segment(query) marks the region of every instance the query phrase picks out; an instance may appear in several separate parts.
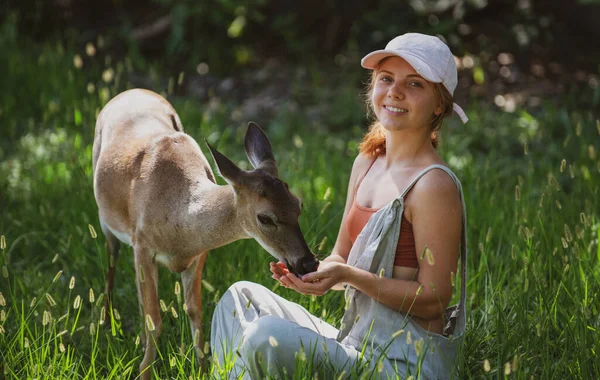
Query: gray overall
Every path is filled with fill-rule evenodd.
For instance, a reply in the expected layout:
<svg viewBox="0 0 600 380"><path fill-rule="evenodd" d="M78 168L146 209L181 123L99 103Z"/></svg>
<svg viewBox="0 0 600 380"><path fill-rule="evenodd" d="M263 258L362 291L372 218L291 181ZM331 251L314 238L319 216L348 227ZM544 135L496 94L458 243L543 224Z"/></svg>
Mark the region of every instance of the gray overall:
<svg viewBox="0 0 600 380"><path fill-rule="evenodd" d="M466 322L465 300L466 296L466 214L461 184L454 174L446 167L439 165L433 165L421 171L399 197L373 215L358 237L349 254L348 264L386 277L392 277L395 254L401 227L400 219L404 210L404 198L417 181L431 169L443 169L455 182L460 194L463 211L463 220L460 257L462 277L459 303L446 309L446 324L443 335L427 331L404 314L390 308L350 286L346 288L346 301L347 307L337 339L342 343L358 347L365 345L375 358L381 356L396 363L400 370L406 368L407 374L429 379L442 379L456 377L456 357L462 345Z"/></svg>

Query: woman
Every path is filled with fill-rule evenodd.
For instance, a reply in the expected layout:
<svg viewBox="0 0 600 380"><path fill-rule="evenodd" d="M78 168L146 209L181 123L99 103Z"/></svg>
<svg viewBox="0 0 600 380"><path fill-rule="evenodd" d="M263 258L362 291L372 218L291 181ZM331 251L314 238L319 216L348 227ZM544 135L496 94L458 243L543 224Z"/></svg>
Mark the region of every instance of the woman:
<svg viewBox="0 0 600 380"><path fill-rule="evenodd" d="M234 284L217 305L212 327L213 356L222 364L224 353L237 350L238 356L232 375L236 375L245 369L250 377L283 376L294 371L295 359L303 355L337 372L357 375L366 370L385 378L419 375L425 378L448 378L455 375L457 352L460 348L465 324L465 271L466 249L464 204L460 184L436 151L438 130L444 118L455 110L465 123L466 115L451 99L457 82L457 71L453 56L447 46L436 37L410 32L395 38L382 50L375 51L362 58L361 66L373 70L368 101L376 120L365 137L352 169L342 224L332 254L320 263L317 271L299 278L289 272L282 262L270 264L273 277L283 285L303 294L321 295L332 289L346 289L347 308L339 330L310 314L303 308L276 295L260 285L244 282ZM458 306L447 310L452 293L459 255L461 259L461 300Z"/></svg>

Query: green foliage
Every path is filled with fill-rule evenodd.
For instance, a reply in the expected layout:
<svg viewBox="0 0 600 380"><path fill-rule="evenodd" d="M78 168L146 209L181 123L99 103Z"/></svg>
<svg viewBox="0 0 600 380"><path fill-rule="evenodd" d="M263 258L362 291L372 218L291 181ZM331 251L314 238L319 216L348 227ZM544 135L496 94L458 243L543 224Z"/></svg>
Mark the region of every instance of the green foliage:
<svg viewBox="0 0 600 380"><path fill-rule="evenodd" d="M3 138L0 142L0 372L4 378L96 378L118 379L135 377L142 353L137 337L141 330L131 253L126 248L118 261L115 302L119 315L114 326L103 326L100 318L107 261L103 236L92 231L100 231L92 187L91 150L96 114L109 99L127 87L133 64L128 58L120 62L79 54L84 69L77 69L76 48L63 43L35 44L18 36L12 23L4 23L0 35L0 66L7 74L0 83L0 114ZM467 202L469 243L468 328L462 378L597 378L600 374L600 245L600 124L592 109L580 109L571 100L560 107L544 102L537 111L521 109L506 114L487 104L465 104L471 122L462 126L455 117L443 128L441 153L462 181ZM301 225L310 247L323 259L331 250L338 231L347 188L348 174L365 124L353 93L361 79L341 73L348 83L335 82L314 66L294 83L293 98L299 105L280 111L265 128L273 145L281 176L304 201ZM322 298L302 296L277 286L267 271L270 257L255 241L240 241L211 252L204 271L203 315L205 340L210 334L210 322L215 305L231 283L242 279L261 283L337 326L344 304L340 292L331 292ZM202 375L193 358L189 328L181 299L174 291L178 276L160 269L159 297L165 302L164 331L159 343L159 357L153 368L159 378L216 378L226 371L212 366ZM170 97L188 133L200 142L204 137L241 165L248 165L242 149L245 121L234 121L231 116L240 105L213 97L204 105L190 98ZM324 118L311 119L304 108L318 103L325 107ZM153 89L168 96L173 86L156 79ZM312 363L301 363L297 378L312 376ZM221 2L221 6L235 13L235 2ZM593 97L591 88L578 96Z"/></svg>

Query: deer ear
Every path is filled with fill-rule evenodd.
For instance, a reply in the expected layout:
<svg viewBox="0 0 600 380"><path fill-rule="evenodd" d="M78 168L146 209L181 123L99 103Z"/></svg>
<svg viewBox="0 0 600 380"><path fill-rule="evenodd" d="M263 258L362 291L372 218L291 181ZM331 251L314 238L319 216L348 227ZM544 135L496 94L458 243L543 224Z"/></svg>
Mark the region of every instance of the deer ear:
<svg viewBox="0 0 600 380"><path fill-rule="evenodd" d="M237 166L228 158L210 145L205 138L205 142L209 149L216 165L217 166L218 174L226 180L230 184L234 184L239 183L244 172Z"/></svg>
<svg viewBox="0 0 600 380"><path fill-rule="evenodd" d="M267 137L260 127L253 122L249 122L247 131L245 137L245 148L248 159L254 168L263 170L275 176L278 176L278 172L275 159L273 155L271 145Z"/></svg>

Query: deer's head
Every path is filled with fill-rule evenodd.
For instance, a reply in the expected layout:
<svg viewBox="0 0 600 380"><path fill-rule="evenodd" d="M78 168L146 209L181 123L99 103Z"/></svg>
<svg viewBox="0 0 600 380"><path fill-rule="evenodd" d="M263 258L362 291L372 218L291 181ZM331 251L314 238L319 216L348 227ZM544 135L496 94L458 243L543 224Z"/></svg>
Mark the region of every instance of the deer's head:
<svg viewBox="0 0 600 380"><path fill-rule="evenodd" d="M249 171L242 170L229 159L207 143L217 166L219 173L234 189L236 200L236 210L239 220L247 234L255 239L266 250L273 256L285 263L290 271L298 276L317 270L318 261L307 245L298 222L301 210L301 200L290 191L287 184L279 178L277 166L272 152L272 148L266 136L259 126L254 123L250 122L245 137L245 148L248 158L254 169Z"/></svg>

